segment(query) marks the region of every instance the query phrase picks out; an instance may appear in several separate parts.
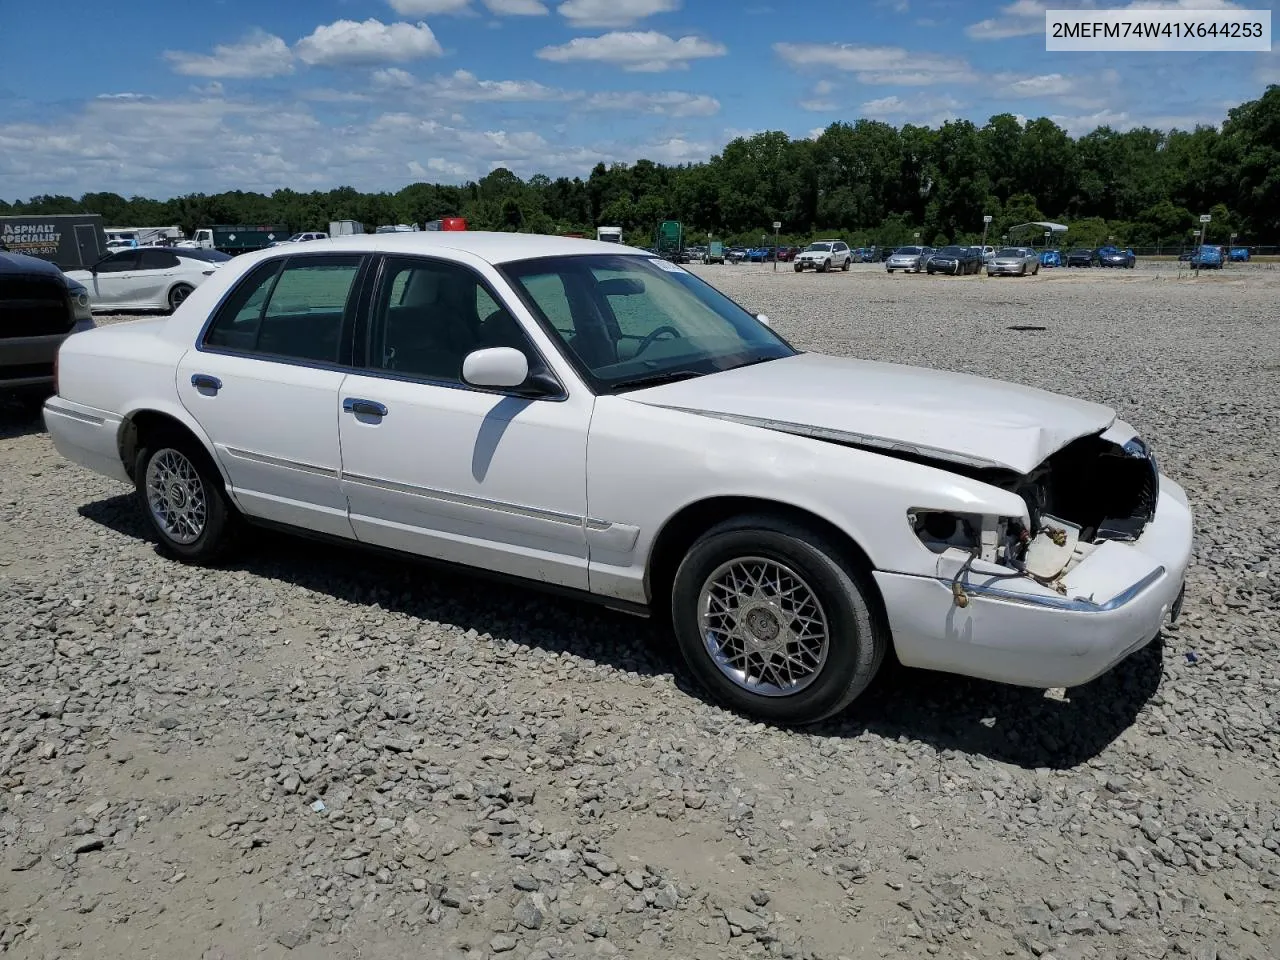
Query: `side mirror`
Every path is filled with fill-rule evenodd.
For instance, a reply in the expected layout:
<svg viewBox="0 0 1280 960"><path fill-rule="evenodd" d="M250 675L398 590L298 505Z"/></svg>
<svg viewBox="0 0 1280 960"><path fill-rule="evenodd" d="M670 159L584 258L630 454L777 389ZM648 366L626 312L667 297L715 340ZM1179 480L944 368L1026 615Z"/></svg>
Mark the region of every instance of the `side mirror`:
<svg viewBox="0 0 1280 960"><path fill-rule="evenodd" d="M523 385L529 378L529 362L522 352L512 347L495 347L474 351L465 357L462 369L463 380L473 386L488 388L514 388Z"/></svg>
<svg viewBox="0 0 1280 960"><path fill-rule="evenodd" d="M766 315L761 313L755 315L757 320L765 326L771 328L772 324L770 318Z"/></svg>

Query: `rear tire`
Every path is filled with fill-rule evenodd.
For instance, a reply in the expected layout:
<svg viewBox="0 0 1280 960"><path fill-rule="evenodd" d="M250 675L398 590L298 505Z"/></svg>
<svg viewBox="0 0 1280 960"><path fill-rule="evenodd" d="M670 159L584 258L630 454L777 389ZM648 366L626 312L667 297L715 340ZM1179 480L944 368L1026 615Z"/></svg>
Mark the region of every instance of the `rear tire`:
<svg viewBox="0 0 1280 960"><path fill-rule="evenodd" d="M864 691L878 671L890 643L873 610L874 586L846 560L841 550L818 533L802 525L766 515L738 517L717 525L694 543L677 570L671 594L672 623L680 649L696 678L716 697L731 708L767 722L803 725L837 714Z"/></svg>
<svg viewBox="0 0 1280 960"><path fill-rule="evenodd" d="M851 258L846 258L841 268L842 270L847 272L851 266Z"/></svg>
<svg viewBox="0 0 1280 960"><path fill-rule="evenodd" d="M224 556L231 546L240 525L239 515L227 499L221 477L206 451L196 441L178 433L165 433L152 438L138 453L134 466L135 489L141 506L164 554L184 563L203 565L212 564Z"/></svg>
<svg viewBox="0 0 1280 960"><path fill-rule="evenodd" d="M175 312L193 291L195 289L192 285L184 283L177 284L169 291L167 299L170 312Z"/></svg>

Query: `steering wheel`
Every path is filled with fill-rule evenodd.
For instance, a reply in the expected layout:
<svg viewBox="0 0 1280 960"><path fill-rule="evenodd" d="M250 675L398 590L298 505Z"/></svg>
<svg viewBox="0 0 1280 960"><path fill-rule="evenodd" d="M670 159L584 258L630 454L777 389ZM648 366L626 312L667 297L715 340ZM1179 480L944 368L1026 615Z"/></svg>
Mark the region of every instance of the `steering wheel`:
<svg viewBox="0 0 1280 960"><path fill-rule="evenodd" d="M668 325L663 325L652 331L638 344L634 354L632 356L633 359L637 357L650 347L658 338L665 333L670 335L675 338L681 338L682 334L674 328Z"/></svg>

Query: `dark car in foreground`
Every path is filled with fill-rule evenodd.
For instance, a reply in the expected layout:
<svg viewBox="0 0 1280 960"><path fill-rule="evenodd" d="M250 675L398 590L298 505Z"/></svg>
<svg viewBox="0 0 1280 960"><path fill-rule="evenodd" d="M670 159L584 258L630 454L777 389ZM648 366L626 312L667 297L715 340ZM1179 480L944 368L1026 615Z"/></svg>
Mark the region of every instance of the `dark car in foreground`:
<svg viewBox="0 0 1280 960"><path fill-rule="evenodd" d="M1092 267L1095 263L1095 252L1086 248L1077 248L1069 251L1065 259L1065 266L1070 267Z"/></svg>
<svg viewBox="0 0 1280 960"><path fill-rule="evenodd" d="M67 278L57 266L50 262L21 254L0 252L0 396L15 395L20 398L41 401L55 391L55 360L61 343L73 333L94 327L88 292L84 286Z"/></svg>
<svg viewBox="0 0 1280 960"><path fill-rule="evenodd" d="M978 274L982 266L982 256L973 247L952 245L941 248L927 260L925 269L928 274L941 273L956 275Z"/></svg>

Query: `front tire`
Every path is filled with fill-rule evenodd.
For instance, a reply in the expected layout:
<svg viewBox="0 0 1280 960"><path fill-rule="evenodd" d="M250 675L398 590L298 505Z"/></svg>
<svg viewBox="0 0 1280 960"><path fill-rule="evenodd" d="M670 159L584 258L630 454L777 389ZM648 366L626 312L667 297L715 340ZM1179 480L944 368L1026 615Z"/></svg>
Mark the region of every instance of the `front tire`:
<svg viewBox="0 0 1280 960"><path fill-rule="evenodd" d="M889 644L872 610L873 586L845 559L841 550L815 531L779 518L761 515L736 518L715 526L694 543L677 570L671 594L672 621L680 650L697 680L728 707L768 722L799 724L815 722L841 711L865 689L877 673Z"/></svg>
<svg viewBox="0 0 1280 960"><path fill-rule="evenodd" d="M207 565L219 560L231 546L238 523L238 515L226 498L220 475L206 452L195 441L179 435L166 434L156 438L139 452L133 469L138 499L163 552L184 563Z"/></svg>

